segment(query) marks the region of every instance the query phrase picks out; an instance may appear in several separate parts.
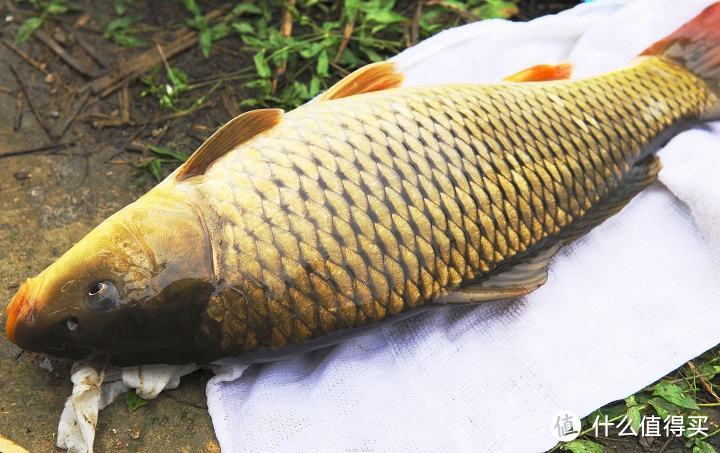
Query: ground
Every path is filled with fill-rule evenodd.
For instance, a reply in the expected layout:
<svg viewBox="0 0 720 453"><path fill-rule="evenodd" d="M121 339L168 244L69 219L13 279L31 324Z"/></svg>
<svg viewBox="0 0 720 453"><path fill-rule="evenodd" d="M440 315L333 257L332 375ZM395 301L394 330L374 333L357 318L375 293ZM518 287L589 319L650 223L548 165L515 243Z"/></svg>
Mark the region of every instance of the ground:
<svg viewBox="0 0 720 453"><path fill-rule="evenodd" d="M153 86L164 89L167 68L156 60L162 83L149 85L130 78L126 88L83 98L83 87L105 69L91 58L80 41L89 46L111 75L138 60L137 53L153 47L148 42L156 40L170 47L169 34L182 30L189 15L176 1L164 0L126 2L114 0L67 2L72 7L59 15L49 11L48 5L65 2L6 2L0 2L2 40L0 50L0 177L0 308L10 299L24 279L37 274L110 214L137 198L155 183L153 172L162 178L179 162L151 150L150 144L189 153L218 126L242 110L240 101L258 95L246 86L248 68L253 69L253 54L244 51L238 39L224 39L213 43L211 58L204 58L197 44L169 58L171 67L183 69L191 87L175 109L161 106L156 94L142 95ZM204 389L210 374L201 371L184 378L179 389L161 394L157 401L130 412L123 397L101 413L97 430L96 451L218 451L206 405ZM57 424L64 403L71 390L70 363L20 351L1 336L0 341L0 433L32 451L51 451L55 448ZM123 47L102 37L115 6L129 4L125 17L143 17L133 30L147 42L138 49ZM35 16L45 7L41 31L68 51L81 71L72 68L36 36L17 46L13 44L19 24ZM683 441L661 442L644 446L635 440L615 439L593 439L616 451L685 451ZM687 381L693 396L710 410L716 401L700 384L700 374L683 369L669 376L680 384ZM522 20L563 9L576 1L536 2L531 0L520 2L516 18ZM712 369L717 359L717 351L697 360L697 365ZM222 8L224 2L198 1L203 13ZM399 2L399 10L412 15L417 2ZM22 93L22 121L18 121L17 93ZM651 386L638 394L640 404L646 406L643 394L654 391ZM622 402L605 408L610 412L628 405ZM201 95L207 96L200 105L191 103ZM46 127L32 112L30 99ZM48 150L31 152L48 144L56 147ZM5 324L4 309L0 315L0 326ZM278 4L272 18L280 17ZM294 102L290 97L277 102Z"/></svg>

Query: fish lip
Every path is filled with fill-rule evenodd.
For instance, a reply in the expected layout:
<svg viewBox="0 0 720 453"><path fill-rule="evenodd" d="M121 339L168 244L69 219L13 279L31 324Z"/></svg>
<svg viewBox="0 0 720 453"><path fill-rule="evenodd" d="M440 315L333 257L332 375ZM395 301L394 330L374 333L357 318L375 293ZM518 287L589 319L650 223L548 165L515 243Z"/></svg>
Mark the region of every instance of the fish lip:
<svg viewBox="0 0 720 453"><path fill-rule="evenodd" d="M22 313L24 308L29 306L29 301L27 297L27 291L28 281L27 283L22 284L6 309L7 315L7 319L5 331L6 338L13 343L16 343L16 328Z"/></svg>

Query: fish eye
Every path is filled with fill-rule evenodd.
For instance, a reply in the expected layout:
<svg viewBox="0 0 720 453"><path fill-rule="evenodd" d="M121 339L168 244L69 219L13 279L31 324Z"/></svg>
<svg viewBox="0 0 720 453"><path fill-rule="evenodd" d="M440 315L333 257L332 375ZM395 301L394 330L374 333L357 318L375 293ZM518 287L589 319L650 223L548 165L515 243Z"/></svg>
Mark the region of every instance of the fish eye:
<svg viewBox="0 0 720 453"><path fill-rule="evenodd" d="M107 311L116 307L119 302L119 298L117 290L114 284L108 281L101 281L91 284L87 291L86 301L89 308L93 311L100 312Z"/></svg>
<svg viewBox="0 0 720 453"><path fill-rule="evenodd" d="M77 318L73 316L71 316L65 320L65 325L68 331L72 332L77 331L79 327L79 323Z"/></svg>

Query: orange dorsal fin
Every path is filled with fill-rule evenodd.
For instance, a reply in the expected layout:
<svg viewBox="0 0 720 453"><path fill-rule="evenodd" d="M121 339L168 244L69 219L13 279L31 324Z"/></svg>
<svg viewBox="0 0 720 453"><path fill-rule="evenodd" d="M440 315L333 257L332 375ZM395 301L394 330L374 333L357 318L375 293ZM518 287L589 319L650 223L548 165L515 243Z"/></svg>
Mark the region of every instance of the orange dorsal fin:
<svg viewBox="0 0 720 453"><path fill-rule="evenodd" d="M394 63L387 61L369 64L353 72L338 82L316 99L319 101L337 99L359 94L366 93L399 87L402 83L404 76L397 69Z"/></svg>
<svg viewBox="0 0 720 453"><path fill-rule="evenodd" d="M175 176L178 182L191 176L204 174L209 165L224 154L257 135L277 125L281 120L283 112L281 109L259 109L244 113L234 118L219 129L201 145L179 169Z"/></svg>
<svg viewBox="0 0 720 453"><path fill-rule="evenodd" d="M513 82L534 82L545 81L564 80L569 79L572 74L572 64L568 63L563 63L555 65L545 64L536 65L518 72L503 79L504 81Z"/></svg>

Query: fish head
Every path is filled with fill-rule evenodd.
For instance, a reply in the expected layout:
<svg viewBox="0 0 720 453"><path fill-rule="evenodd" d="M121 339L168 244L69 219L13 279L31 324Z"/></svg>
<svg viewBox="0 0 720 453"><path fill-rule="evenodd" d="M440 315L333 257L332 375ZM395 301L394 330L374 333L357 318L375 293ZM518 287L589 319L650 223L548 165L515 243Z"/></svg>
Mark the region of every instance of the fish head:
<svg viewBox="0 0 720 453"><path fill-rule="evenodd" d="M97 227L35 278L31 278L21 285L7 309L6 337L24 349L62 357L123 365L146 363L175 363L191 356L198 348L195 339L204 306L214 291L210 246L204 224L189 205L180 201L159 200L149 203L146 197L116 213Z"/></svg>

